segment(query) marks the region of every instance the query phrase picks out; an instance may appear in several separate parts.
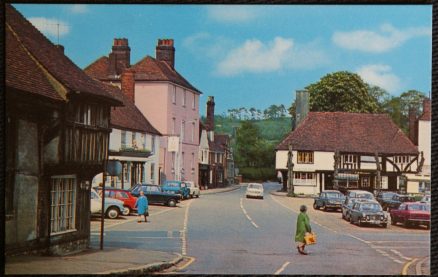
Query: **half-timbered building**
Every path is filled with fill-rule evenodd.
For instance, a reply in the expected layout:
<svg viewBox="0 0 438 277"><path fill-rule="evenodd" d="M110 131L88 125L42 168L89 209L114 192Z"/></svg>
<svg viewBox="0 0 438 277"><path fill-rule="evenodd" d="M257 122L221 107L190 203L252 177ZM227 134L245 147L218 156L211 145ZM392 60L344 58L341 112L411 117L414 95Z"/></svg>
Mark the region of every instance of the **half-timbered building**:
<svg viewBox="0 0 438 277"><path fill-rule="evenodd" d="M102 83L89 77L65 55L61 46L54 45L43 35L11 5L6 5L6 23L5 27L6 43L6 152L7 160L5 192L5 253L9 254L35 251L53 254L62 254L83 249L89 245L90 225L90 186L92 178L103 169L107 157L110 131L109 122L111 107L123 105L118 97L104 87Z"/></svg>
<svg viewBox="0 0 438 277"><path fill-rule="evenodd" d="M406 191L406 185L402 180L406 174L417 172L420 163L418 149L409 139L392 121L388 115L382 114L349 113L345 112L310 112L297 128L286 136L276 147L276 169L282 172L284 185L287 184L287 165L289 145L292 149L293 172L292 176L295 193L314 194L330 189L362 189L370 191L379 190Z"/></svg>

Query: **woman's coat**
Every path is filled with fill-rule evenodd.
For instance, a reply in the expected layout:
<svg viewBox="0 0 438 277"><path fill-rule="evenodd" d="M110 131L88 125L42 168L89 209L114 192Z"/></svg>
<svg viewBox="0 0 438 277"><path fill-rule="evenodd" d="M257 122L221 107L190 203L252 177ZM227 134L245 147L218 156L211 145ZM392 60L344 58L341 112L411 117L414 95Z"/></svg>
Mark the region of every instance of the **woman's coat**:
<svg viewBox="0 0 438 277"><path fill-rule="evenodd" d="M297 242L301 242L305 243L304 237L306 232L311 232L311 227L309 222L310 222L308 215L305 213L301 212L298 216L297 221L296 231L295 240Z"/></svg>
<svg viewBox="0 0 438 277"><path fill-rule="evenodd" d="M145 214L148 210L148 201L146 197L144 196L139 196L137 199L136 203L135 204L135 208L136 206L138 210L138 214L141 215Z"/></svg>

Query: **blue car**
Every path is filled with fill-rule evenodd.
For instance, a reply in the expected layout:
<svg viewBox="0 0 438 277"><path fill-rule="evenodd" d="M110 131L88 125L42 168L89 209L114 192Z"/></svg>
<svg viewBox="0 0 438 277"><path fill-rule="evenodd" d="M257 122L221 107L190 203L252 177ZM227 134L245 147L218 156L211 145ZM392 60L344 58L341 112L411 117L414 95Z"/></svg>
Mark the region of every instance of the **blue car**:
<svg viewBox="0 0 438 277"><path fill-rule="evenodd" d="M162 185L162 189L163 191L172 193L179 194L181 195L183 199L185 199L189 198L190 194L190 190L187 186L185 182L181 181L176 181L173 180L169 181L164 181L166 182Z"/></svg>

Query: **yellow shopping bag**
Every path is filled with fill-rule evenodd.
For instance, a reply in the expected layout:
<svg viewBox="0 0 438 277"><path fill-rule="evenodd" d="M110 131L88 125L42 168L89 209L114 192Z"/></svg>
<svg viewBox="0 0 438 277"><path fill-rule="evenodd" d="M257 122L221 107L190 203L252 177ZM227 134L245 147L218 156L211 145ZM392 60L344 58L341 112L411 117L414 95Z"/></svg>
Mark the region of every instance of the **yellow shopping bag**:
<svg viewBox="0 0 438 277"><path fill-rule="evenodd" d="M304 237L306 245L308 245L315 244L316 242L316 233L315 235L312 231L312 233L306 233Z"/></svg>

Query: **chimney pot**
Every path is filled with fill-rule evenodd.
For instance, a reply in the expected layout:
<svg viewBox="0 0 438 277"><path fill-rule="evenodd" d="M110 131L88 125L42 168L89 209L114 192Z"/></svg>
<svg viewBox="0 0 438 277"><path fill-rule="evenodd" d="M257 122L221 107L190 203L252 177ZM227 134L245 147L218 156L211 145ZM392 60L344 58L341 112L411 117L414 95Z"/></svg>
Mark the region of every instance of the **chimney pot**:
<svg viewBox="0 0 438 277"><path fill-rule="evenodd" d="M128 43L128 39L124 38L114 38L112 49L112 52L109 54L110 72L111 75L120 75L125 69L130 67L130 48Z"/></svg>
<svg viewBox="0 0 438 277"><path fill-rule="evenodd" d="M214 97L212 96L208 96L207 105L206 124L206 129L209 131L214 131L214 105L215 107Z"/></svg>

